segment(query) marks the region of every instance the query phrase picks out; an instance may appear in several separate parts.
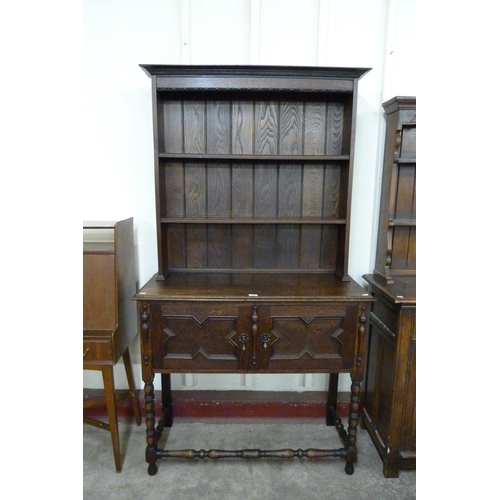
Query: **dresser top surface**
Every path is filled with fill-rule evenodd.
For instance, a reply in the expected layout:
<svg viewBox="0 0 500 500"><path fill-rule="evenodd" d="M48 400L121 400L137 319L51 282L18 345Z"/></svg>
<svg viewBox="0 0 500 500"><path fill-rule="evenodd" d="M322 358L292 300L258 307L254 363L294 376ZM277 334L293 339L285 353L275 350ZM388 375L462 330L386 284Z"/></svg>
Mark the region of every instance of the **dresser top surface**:
<svg viewBox="0 0 500 500"><path fill-rule="evenodd" d="M324 301L373 301L372 297L368 294L364 288L354 281L342 281L333 274L319 273L219 273L170 273L165 280L157 280L155 275L141 288L134 298L138 300L189 300L262 301Z"/></svg>
<svg viewBox="0 0 500 500"><path fill-rule="evenodd" d="M362 275L366 281L390 299L395 303L408 304L416 304L416 276L407 276L401 277L397 276L393 277L394 283L387 283L384 278L375 274Z"/></svg>

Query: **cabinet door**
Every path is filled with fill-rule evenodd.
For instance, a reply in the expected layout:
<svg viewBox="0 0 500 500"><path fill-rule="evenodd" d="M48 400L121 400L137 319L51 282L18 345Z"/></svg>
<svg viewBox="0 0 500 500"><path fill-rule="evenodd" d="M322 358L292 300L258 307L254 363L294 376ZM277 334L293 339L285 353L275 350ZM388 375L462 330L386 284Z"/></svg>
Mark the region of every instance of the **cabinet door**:
<svg viewBox="0 0 500 500"><path fill-rule="evenodd" d="M356 343L357 321L357 304L285 305L260 305L212 302L164 302L151 306L152 321L156 323L155 331L162 333L153 339L152 354L155 369L176 372L241 372L254 371L283 373L302 371L315 372L348 371L353 367Z"/></svg>
<svg viewBox="0 0 500 500"><path fill-rule="evenodd" d="M238 307L233 304L206 302L194 303L176 302L164 302L155 304L151 308L152 321L156 324L154 329L157 333L152 340L152 347L153 367L158 370L177 372L191 372L197 370L207 372L226 372L237 371L241 365L245 363L247 351L238 350L238 330L243 328L238 322Z"/></svg>
<svg viewBox="0 0 500 500"><path fill-rule="evenodd" d="M269 337L265 350L263 341L260 342L260 368L275 372L314 372L347 371L353 367L355 353L357 325L357 304L348 304L338 303L334 304L285 306L277 305L270 307L268 319L269 331Z"/></svg>

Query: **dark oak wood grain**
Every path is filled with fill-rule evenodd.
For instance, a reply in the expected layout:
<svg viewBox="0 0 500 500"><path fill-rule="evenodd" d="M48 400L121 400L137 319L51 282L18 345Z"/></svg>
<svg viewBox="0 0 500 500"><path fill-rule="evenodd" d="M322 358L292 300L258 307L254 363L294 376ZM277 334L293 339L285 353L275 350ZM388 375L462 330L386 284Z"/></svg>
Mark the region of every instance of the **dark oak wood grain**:
<svg viewBox="0 0 500 500"><path fill-rule="evenodd" d="M395 277L394 282L389 284L379 275L364 275L370 286L370 291L377 300L370 315L370 332L367 368L363 398L363 420L383 461L383 473L385 477L398 477L401 468L416 468L416 306L415 277Z"/></svg>
<svg viewBox="0 0 500 500"><path fill-rule="evenodd" d="M369 318L369 341L368 364L364 383L363 408L363 420L383 461L383 472L386 477L398 477L401 468L416 468L416 462L416 135L416 99L412 97L396 97L384 103L387 122L377 254L374 273L363 277L369 284L370 293L377 299Z"/></svg>
<svg viewBox="0 0 500 500"><path fill-rule="evenodd" d="M390 283L397 276L414 276L416 272L416 116L416 97L403 97L397 96L383 103L387 121L380 211L376 258L374 272L381 275Z"/></svg>
<svg viewBox="0 0 500 500"><path fill-rule="evenodd" d="M154 79L153 95L158 243L158 271L135 295L140 320L142 368L146 416L146 459L150 476L156 474L158 458L318 458L333 457L345 459L345 473L352 474L357 456L356 435L360 409L359 398L366 348L366 322L373 298L348 276L348 235L353 156L353 138L358 80L367 70L338 68L164 66L146 65L141 67ZM164 428L172 425L173 408L170 379L171 373L330 373L330 386L326 416L327 424L336 428L343 448L258 450L161 450L157 444ZM352 379L347 430L337 414L337 373L349 373ZM156 428L154 374L162 374L162 415Z"/></svg>

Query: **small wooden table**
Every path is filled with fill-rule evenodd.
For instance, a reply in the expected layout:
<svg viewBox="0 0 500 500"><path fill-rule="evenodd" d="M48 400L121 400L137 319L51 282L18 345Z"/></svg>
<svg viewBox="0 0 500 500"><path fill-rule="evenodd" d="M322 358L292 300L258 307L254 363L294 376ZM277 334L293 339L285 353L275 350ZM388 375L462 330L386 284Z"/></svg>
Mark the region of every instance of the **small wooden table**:
<svg viewBox="0 0 500 500"><path fill-rule="evenodd" d="M83 370L98 370L102 372L105 397L84 401L83 408L105 403L107 408L109 423L84 416L84 422L109 431L112 439L116 471L121 472L122 466L117 419L116 400L131 398L137 425L141 425L141 417L138 399L134 386L129 349L129 343L136 334L136 315L131 298L135 291L135 270L133 239L133 218L114 222L92 222L84 223L84 230L98 232L107 232L111 240L84 241L83 246ZM129 387L129 391L118 396L115 394L114 375L113 368L122 356Z"/></svg>

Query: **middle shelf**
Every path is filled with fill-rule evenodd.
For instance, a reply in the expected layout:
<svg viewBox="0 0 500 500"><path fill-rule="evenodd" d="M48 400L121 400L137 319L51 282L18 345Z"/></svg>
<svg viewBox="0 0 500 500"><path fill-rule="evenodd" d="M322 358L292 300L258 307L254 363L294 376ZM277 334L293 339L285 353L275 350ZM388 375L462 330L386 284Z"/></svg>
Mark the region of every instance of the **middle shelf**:
<svg viewBox="0 0 500 500"><path fill-rule="evenodd" d="M350 159L350 155L302 155L298 154L282 155L250 154L216 154L194 153L173 153L163 152L158 154L159 158L165 160L179 160L194 161L199 160L213 162L213 161L236 162L303 162L307 163L312 162L333 162L331 161L345 162Z"/></svg>
<svg viewBox="0 0 500 500"><path fill-rule="evenodd" d="M186 161L175 161L161 162L158 172L158 180L159 218L170 221L188 218L203 220L207 218L217 218L220 222L231 223L234 218L243 218L249 223L281 222L284 218L293 223L301 219L306 223L320 223L324 218L330 223L339 223L347 218L349 200L347 187L350 181L348 171L341 162L311 162L306 164L302 162L270 163L241 163Z"/></svg>
<svg viewBox="0 0 500 500"><path fill-rule="evenodd" d="M297 218L288 218L284 217L280 218L237 217L215 217L207 216L205 217L162 217L160 220L162 224L239 224L251 224L255 225L268 224L288 224L295 225L299 224L328 225L344 225L347 223L346 219L334 218L307 217Z"/></svg>

